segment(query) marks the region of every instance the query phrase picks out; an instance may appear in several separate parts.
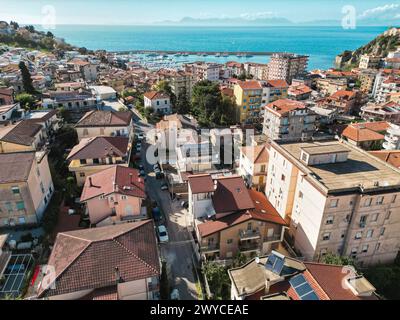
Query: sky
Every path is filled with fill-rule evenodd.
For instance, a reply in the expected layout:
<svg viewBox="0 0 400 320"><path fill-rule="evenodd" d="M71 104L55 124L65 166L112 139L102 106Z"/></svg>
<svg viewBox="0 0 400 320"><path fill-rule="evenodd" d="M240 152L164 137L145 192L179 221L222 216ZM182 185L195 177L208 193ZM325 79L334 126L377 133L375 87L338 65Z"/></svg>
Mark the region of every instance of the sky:
<svg viewBox="0 0 400 320"><path fill-rule="evenodd" d="M151 24L167 20L178 21L185 17L191 17L199 19L206 18L242 18L250 20L259 17L280 17L288 19L294 22L301 22L317 20L339 20L343 17L342 8L347 5L354 6L357 16L380 21L387 19L400 21L400 1L388 0L258 0L0 0L0 20L8 21L12 20L24 24L40 24L48 17L55 17L55 24L67 24L122 25Z"/></svg>

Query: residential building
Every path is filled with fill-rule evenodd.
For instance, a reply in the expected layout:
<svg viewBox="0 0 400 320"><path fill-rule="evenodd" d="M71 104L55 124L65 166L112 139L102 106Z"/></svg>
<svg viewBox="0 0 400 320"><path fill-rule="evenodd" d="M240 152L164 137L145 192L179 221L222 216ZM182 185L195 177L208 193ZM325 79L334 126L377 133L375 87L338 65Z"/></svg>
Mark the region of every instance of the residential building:
<svg viewBox="0 0 400 320"><path fill-rule="evenodd" d="M170 114L172 110L171 109L171 103L169 95L163 92L151 91L150 92L146 92L144 95L144 107L147 108L152 108L155 112L163 114Z"/></svg>
<svg viewBox="0 0 400 320"><path fill-rule="evenodd" d="M244 65L241 63L233 61L230 61L226 63L225 66L226 69L230 70L231 74L231 76L236 75L234 76L238 76L244 73Z"/></svg>
<svg viewBox="0 0 400 320"><path fill-rule="evenodd" d="M370 122L351 124L346 127L341 134L343 139L347 141L351 144L366 150L376 149L380 149L384 140L386 131L389 127L389 123L382 121L380 122Z"/></svg>
<svg viewBox="0 0 400 320"><path fill-rule="evenodd" d="M67 158L69 165L69 171L74 173L76 177L77 185L82 186L88 176L118 164L128 167L130 156L131 145L128 138L122 137L117 137L97 136L99 137L83 138L77 145L73 147Z"/></svg>
<svg viewBox="0 0 400 320"><path fill-rule="evenodd" d="M264 111L264 115L263 134L274 140L278 139L281 140L296 140L309 138L313 135L315 128L316 115L301 102L288 99L280 99L265 106Z"/></svg>
<svg viewBox="0 0 400 320"><path fill-rule="evenodd" d="M24 121L32 123L41 125L43 129L43 134L45 139L53 137L57 131L61 128L62 124L62 120L57 115L57 110L52 109L48 110L42 109L44 110L33 110L28 112L24 117Z"/></svg>
<svg viewBox="0 0 400 320"><path fill-rule="evenodd" d="M131 141L133 137L133 121L132 119L133 115L131 111L109 111L93 110L88 112L79 120L75 126L79 141L85 138L92 138L98 136L121 137L128 137Z"/></svg>
<svg viewBox="0 0 400 320"><path fill-rule="evenodd" d="M348 83L347 79L341 78L320 78L316 80L316 87L317 89L321 94L330 96L331 95L338 91L343 91L347 90L347 83Z"/></svg>
<svg viewBox="0 0 400 320"><path fill-rule="evenodd" d="M331 109L337 109L340 114L349 115L355 109L357 98L357 93L354 91L343 90L345 91L340 90L334 93L328 97L321 100L317 102L318 104Z"/></svg>
<svg viewBox="0 0 400 320"><path fill-rule="evenodd" d="M376 103L372 102L367 104L361 108L361 116L364 120L369 121L385 121L395 123L400 123L400 102L388 101L390 102Z"/></svg>
<svg viewBox="0 0 400 320"><path fill-rule="evenodd" d="M268 64L265 64L248 62L244 64L244 69L247 75L249 75L253 77L253 79L260 80L268 80Z"/></svg>
<svg viewBox="0 0 400 320"><path fill-rule="evenodd" d="M381 57L377 56L367 55L369 54L364 54L360 56L359 68L362 69L378 69L381 63Z"/></svg>
<svg viewBox="0 0 400 320"><path fill-rule="evenodd" d="M245 146L240 148L240 160L239 164L238 173L242 176L248 187L253 188L259 191L264 191L266 182L269 155L268 146L266 143L265 145L249 146Z"/></svg>
<svg viewBox="0 0 400 320"><path fill-rule="evenodd" d="M76 91L81 89L82 90L86 89L86 83L82 81L76 81L72 82L65 82L55 83L54 86L57 92L58 91Z"/></svg>
<svg viewBox="0 0 400 320"><path fill-rule="evenodd" d="M305 74L306 74L309 56L290 54L292 53L276 53L272 55L268 64L268 80L276 80L285 79L290 85L294 78L300 77Z"/></svg>
<svg viewBox="0 0 400 320"><path fill-rule="evenodd" d="M54 188L47 158L47 153L43 152L24 152L20 153L14 153L0 154L0 227L10 227L30 225L36 225L41 221L44 212L54 192Z"/></svg>
<svg viewBox="0 0 400 320"><path fill-rule="evenodd" d="M147 208L142 207L142 203L146 196L144 181L140 176L138 170L118 165L106 169L93 174L87 177L84 186L81 196L81 203L85 203L86 211L90 219L91 224L98 226L123 222L142 220L147 218Z"/></svg>
<svg viewBox="0 0 400 320"><path fill-rule="evenodd" d="M257 123L261 122L260 112L261 106L263 89L259 82L254 80L249 81L239 81L234 87L234 94L236 102L237 108L237 112L236 117L239 122L253 123Z"/></svg>
<svg viewBox="0 0 400 320"><path fill-rule="evenodd" d="M390 125L387 129L387 132L384 138L386 140L383 144L383 148L387 150L395 150L400 149L400 125L396 124L390 123Z"/></svg>
<svg viewBox="0 0 400 320"><path fill-rule="evenodd" d="M15 104L5 105L1 105L0 103L0 122L6 122L10 120L17 119L21 118L20 117L24 112L19 103L13 103Z"/></svg>
<svg viewBox="0 0 400 320"><path fill-rule="evenodd" d="M366 70L361 70L361 71L358 76L358 80L360 81L360 90L368 94L371 94L373 90L376 77L378 73L378 70L374 69L364 69Z"/></svg>
<svg viewBox="0 0 400 320"><path fill-rule="evenodd" d="M95 82L97 79L97 65L91 63L87 61L85 61L77 58L68 62L68 65L73 67L74 70L80 72L81 75L84 80L90 82Z"/></svg>
<svg viewBox="0 0 400 320"><path fill-rule="evenodd" d="M205 80L214 81L218 81L219 79L219 75L221 67L222 66L216 63L211 63L201 62L197 61L199 62L188 63L184 65L185 71L194 75L194 79L196 83L197 82Z"/></svg>
<svg viewBox="0 0 400 320"><path fill-rule="evenodd" d="M177 98L181 95L186 95L187 99L191 99L192 92L192 88L195 82L194 77L191 73L185 72L181 70L179 71L172 70L166 69L161 69L157 72L158 80L166 80L168 81L172 91Z"/></svg>
<svg viewBox="0 0 400 320"><path fill-rule="evenodd" d="M100 85L101 86L98 85L94 86L89 86L89 88L92 92L93 96L95 96L96 97L98 102L100 101L107 100L116 100L117 98L117 93L112 87L108 86Z"/></svg>
<svg viewBox="0 0 400 320"><path fill-rule="evenodd" d="M270 255L255 258L248 262L242 266L227 270L231 281L231 300L378 300L379 298L374 287L366 278L347 266L342 266L310 262L304 262L284 255L274 250Z"/></svg>
<svg viewBox="0 0 400 320"><path fill-rule="evenodd" d="M0 153L5 153L22 152L40 150L44 146L45 142L45 135L42 124L37 123L33 123L30 121L23 120L15 124L10 124L6 126L0 128Z"/></svg>
<svg viewBox="0 0 400 320"><path fill-rule="evenodd" d="M86 111L97 108L97 100L93 96L91 92L78 90L79 91L51 91L48 93L44 94L44 96L42 104L44 108L52 109L63 108L70 111Z"/></svg>
<svg viewBox="0 0 400 320"><path fill-rule="evenodd" d="M400 183L400 171L366 152L343 141L331 140L321 140L310 142L271 142L266 191L267 197L282 217L291 220L289 234L293 239L296 251L307 260L318 260L328 252L354 258L361 265L369 265L393 262L398 252L400 218L398 214L400 203L399 187Z"/></svg>
<svg viewBox="0 0 400 320"><path fill-rule="evenodd" d="M289 87L288 92L288 97L293 100L305 100L310 99L312 91L312 89L304 84L300 84L294 85L293 84Z"/></svg>
<svg viewBox="0 0 400 320"><path fill-rule="evenodd" d="M263 89L262 96L262 104L264 104L272 102L280 99L284 99L287 98L288 94L288 88L289 86L285 80L267 80L269 81L261 82L261 84Z"/></svg>
<svg viewBox="0 0 400 320"><path fill-rule="evenodd" d="M0 106L3 105L10 105L14 104L14 90L11 86L11 88L6 88L2 87L1 89L0 87Z"/></svg>
<svg viewBox="0 0 400 320"><path fill-rule="evenodd" d="M286 223L267 200L263 193L253 190L248 190L245 186L242 178L237 176L229 176L216 179L215 183L210 175L195 175L189 177L189 212L193 216L195 230L201 253L206 259L213 259L228 260L236 256L240 252L248 256L253 256L261 253L265 254L271 250L278 247L282 239Z"/></svg>
<svg viewBox="0 0 400 320"><path fill-rule="evenodd" d="M373 97L377 103L382 103L387 102L392 94L400 92L400 77L397 75L388 75L384 72L380 72L376 77L372 94Z"/></svg>
<svg viewBox="0 0 400 320"><path fill-rule="evenodd" d="M38 299L55 300L150 300L159 299L160 262L157 247L154 225L151 220L59 233L58 234L47 265L55 269L43 266L38 277L39 284L35 284ZM50 275L45 274L50 271L53 278L49 279Z"/></svg>

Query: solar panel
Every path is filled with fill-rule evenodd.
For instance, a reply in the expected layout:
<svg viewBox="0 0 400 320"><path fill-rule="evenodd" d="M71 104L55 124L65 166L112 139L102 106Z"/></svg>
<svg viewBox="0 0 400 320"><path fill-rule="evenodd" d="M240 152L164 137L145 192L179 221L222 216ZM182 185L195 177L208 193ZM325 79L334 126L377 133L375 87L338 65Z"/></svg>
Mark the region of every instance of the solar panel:
<svg viewBox="0 0 400 320"><path fill-rule="evenodd" d="M290 284L296 292L298 296L299 296L301 300L319 300L318 296L316 294L308 282L304 277L302 274L300 274L293 277L289 280Z"/></svg>
<svg viewBox="0 0 400 320"><path fill-rule="evenodd" d="M273 254L270 254L265 265L265 268L275 273L280 275L284 265L284 259L281 258Z"/></svg>

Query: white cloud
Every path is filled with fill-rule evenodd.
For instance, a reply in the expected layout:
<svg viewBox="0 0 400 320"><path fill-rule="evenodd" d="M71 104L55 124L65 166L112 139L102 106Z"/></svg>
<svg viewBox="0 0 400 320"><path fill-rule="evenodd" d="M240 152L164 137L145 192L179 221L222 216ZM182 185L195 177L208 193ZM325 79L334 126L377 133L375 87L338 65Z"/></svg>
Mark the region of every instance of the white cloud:
<svg viewBox="0 0 400 320"><path fill-rule="evenodd" d="M391 20L396 19L400 17L400 4L396 4L392 3L393 4L388 4L370 9L364 11L364 12L357 17L360 19L366 19L371 20L369 19L380 20Z"/></svg>

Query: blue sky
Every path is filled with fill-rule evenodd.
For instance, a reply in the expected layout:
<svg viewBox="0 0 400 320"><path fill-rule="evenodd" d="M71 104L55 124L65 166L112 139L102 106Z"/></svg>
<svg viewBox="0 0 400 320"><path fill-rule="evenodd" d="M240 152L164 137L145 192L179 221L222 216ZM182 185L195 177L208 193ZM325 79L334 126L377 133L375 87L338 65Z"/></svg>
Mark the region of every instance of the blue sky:
<svg viewBox="0 0 400 320"><path fill-rule="evenodd" d="M56 24L150 24L158 21L171 20L177 21L184 17L205 18L243 17L248 20L257 17L283 17L295 22L300 22L314 20L336 20L342 17L342 7L346 5L354 5L358 16L379 20L390 19L396 19L400 22L400 1L386 0L280 0L142 0L12 0L0 0L0 20L14 20L21 23L40 24L43 19L42 9L47 5L52 5L56 11Z"/></svg>

